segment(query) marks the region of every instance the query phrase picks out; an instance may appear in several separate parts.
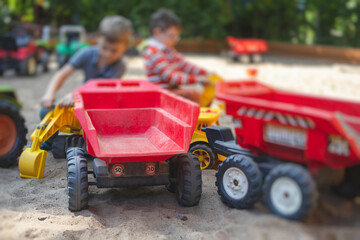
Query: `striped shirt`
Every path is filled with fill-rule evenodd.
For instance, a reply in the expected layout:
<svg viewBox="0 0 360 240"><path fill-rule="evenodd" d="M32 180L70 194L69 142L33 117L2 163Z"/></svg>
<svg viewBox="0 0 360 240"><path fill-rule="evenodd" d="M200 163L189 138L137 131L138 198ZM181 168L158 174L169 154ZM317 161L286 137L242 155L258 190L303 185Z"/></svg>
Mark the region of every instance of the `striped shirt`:
<svg viewBox="0 0 360 240"><path fill-rule="evenodd" d="M186 61L182 55L174 49L170 49L166 48L163 44L154 39L148 39L148 45L143 54L145 61L146 74L148 78L148 80L154 83L162 85L164 87L181 85L182 84L189 84L196 83L196 76L201 75L207 74L206 70L196 66Z"/></svg>

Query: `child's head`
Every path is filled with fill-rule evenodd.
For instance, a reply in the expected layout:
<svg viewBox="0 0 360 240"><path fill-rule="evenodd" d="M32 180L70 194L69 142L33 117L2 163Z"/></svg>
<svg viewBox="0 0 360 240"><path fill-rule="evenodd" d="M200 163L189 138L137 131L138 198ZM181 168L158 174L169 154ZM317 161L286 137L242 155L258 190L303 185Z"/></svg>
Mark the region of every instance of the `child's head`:
<svg viewBox="0 0 360 240"><path fill-rule="evenodd" d="M169 48L173 48L178 41L179 41L181 32L181 22L179 18L171 11L167 9L161 8L151 15L150 26L150 31L153 37L162 43Z"/></svg>
<svg viewBox="0 0 360 240"><path fill-rule="evenodd" d="M100 33L99 44L99 57L104 60L108 65L118 60L127 49L130 39L132 35L132 26L131 21L121 16L108 16L103 19L100 24L99 29Z"/></svg>

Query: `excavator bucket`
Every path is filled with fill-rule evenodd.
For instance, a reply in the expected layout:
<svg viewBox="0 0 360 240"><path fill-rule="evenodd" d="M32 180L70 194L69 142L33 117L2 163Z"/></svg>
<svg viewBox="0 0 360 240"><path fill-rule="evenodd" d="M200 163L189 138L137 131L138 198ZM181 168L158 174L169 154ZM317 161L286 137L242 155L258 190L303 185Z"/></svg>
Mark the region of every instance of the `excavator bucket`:
<svg viewBox="0 0 360 240"><path fill-rule="evenodd" d="M47 152L43 150L38 150L32 151L31 148L26 148L21 155L19 160L19 164L20 176L24 178L35 178L39 179L43 178L44 174L46 160Z"/></svg>
<svg viewBox="0 0 360 240"><path fill-rule="evenodd" d="M222 78L216 75L211 75L209 78L211 84L207 85L204 86L204 90L200 98L200 106L203 107L209 107L212 101L215 97L215 87L216 83L224 81Z"/></svg>
<svg viewBox="0 0 360 240"><path fill-rule="evenodd" d="M40 143L39 138L40 132L44 126L37 128L33 134L33 142L31 148L26 148L21 155L19 159L19 164L20 176L24 178L35 178L39 179L43 178L46 160L47 152L43 150L40 149Z"/></svg>

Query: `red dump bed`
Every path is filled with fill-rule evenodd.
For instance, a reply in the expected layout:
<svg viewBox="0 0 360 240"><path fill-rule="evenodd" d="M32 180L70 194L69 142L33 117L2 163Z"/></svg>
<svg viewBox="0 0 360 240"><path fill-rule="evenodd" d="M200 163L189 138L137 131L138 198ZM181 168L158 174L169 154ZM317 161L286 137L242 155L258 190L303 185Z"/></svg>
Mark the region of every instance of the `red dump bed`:
<svg viewBox="0 0 360 240"><path fill-rule="evenodd" d="M94 80L87 83L74 92L75 106L75 114L83 128L89 154L99 158L110 163L136 161L162 161L174 155L187 152L199 113L199 106L183 98L177 96L149 82L133 80L129 81L111 80Z"/></svg>
<svg viewBox="0 0 360 240"><path fill-rule="evenodd" d="M227 41L233 51L238 54L262 54L267 52L268 50L268 45L266 41L261 39L250 39L242 38L240 39L229 36L228 35L227 40Z"/></svg>
<svg viewBox="0 0 360 240"><path fill-rule="evenodd" d="M225 82L217 84L217 91L216 95L218 99L225 101L227 113L235 118L235 128L239 143L260 154L267 154L280 158L316 166L326 166L337 168L355 165L360 163L360 103L288 92L274 89L254 81L242 81L240 82Z"/></svg>

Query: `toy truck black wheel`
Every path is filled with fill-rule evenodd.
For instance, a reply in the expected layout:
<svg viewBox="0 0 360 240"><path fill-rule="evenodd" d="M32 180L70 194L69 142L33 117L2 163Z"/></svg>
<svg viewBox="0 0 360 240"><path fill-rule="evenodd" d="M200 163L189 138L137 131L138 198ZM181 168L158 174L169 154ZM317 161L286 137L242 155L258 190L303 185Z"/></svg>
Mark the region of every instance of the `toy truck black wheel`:
<svg viewBox="0 0 360 240"><path fill-rule="evenodd" d="M85 149L85 142L82 136L80 135L58 135L54 140L52 144L52 151L51 149L54 158L57 159L61 159L66 158L66 150L71 147L77 147Z"/></svg>
<svg viewBox="0 0 360 240"><path fill-rule="evenodd" d="M66 145L66 140L67 136L65 136L57 135L52 144L52 148L51 150L52 154L55 159L59 159L66 158L66 149L67 149L65 145Z"/></svg>
<svg viewBox="0 0 360 240"><path fill-rule="evenodd" d="M79 211L88 208L88 174L87 161L84 150L81 148L75 147L67 149L67 178L68 200L68 207L70 211Z"/></svg>
<svg viewBox="0 0 360 240"><path fill-rule="evenodd" d="M260 198L261 194L262 180L262 175L257 165L251 158L241 155L232 155L224 160L219 166L216 175L216 185L218 189L218 193L221 197L221 200L227 205L232 208L245 209L251 208Z"/></svg>
<svg viewBox="0 0 360 240"><path fill-rule="evenodd" d="M22 116L19 112L19 108L14 104L8 101L4 100L0 100L0 167L6 168L15 163L20 155L27 141L26 140L27 129L25 126L24 118Z"/></svg>
<svg viewBox="0 0 360 240"><path fill-rule="evenodd" d="M266 177L263 187L263 193L264 201L270 211L281 217L292 220L301 220L308 216L315 208L317 200L317 193L315 183L307 170L299 165L288 163L290 164L282 164L272 169Z"/></svg>
<svg viewBox="0 0 360 240"><path fill-rule="evenodd" d="M226 60L229 62L238 62L239 60L238 55L231 50L229 50L226 54Z"/></svg>
<svg viewBox="0 0 360 240"><path fill-rule="evenodd" d="M202 191L202 182L200 165L198 160L196 156L190 153L186 154L182 154L178 157L176 163L177 171L176 195L178 203L182 206L189 207L194 206L198 204L200 200Z"/></svg>
<svg viewBox="0 0 360 240"><path fill-rule="evenodd" d="M49 53L48 49L47 48L43 46L39 46L37 49L37 59L38 63L42 65L44 74L45 73L48 72Z"/></svg>
<svg viewBox="0 0 360 240"><path fill-rule="evenodd" d="M194 144L194 145L190 147L189 152L197 156L200 164L200 168L203 169L208 169L212 168L216 158L214 153L211 148L207 145L203 143L197 143L199 144Z"/></svg>
<svg viewBox="0 0 360 240"><path fill-rule="evenodd" d="M334 192L334 193L341 197L348 199L352 199L356 197L360 194L360 165L356 165L345 169L345 175L343 180L339 185L331 187Z"/></svg>
<svg viewBox="0 0 360 240"><path fill-rule="evenodd" d="M240 54L242 55L238 55L238 58L241 63L246 63L244 64L248 63L251 63L251 59L252 60L250 56L251 55L245 54Z"/></svg>
<svg viewBox="0 0 360 240"><path fill-rule="evenodd" d="M36 59L34 55L29 55L26 60L20 62L20 74L26 76L34 76L36 73L37 67L37 63Z"/></svg>
<svg viewBox="0 0 360 240"><path fill-rule="evenodd" d="M251 62L253 63L257 63L262 62L262 58L261 54L252 54L251 57Z"/></svg>

